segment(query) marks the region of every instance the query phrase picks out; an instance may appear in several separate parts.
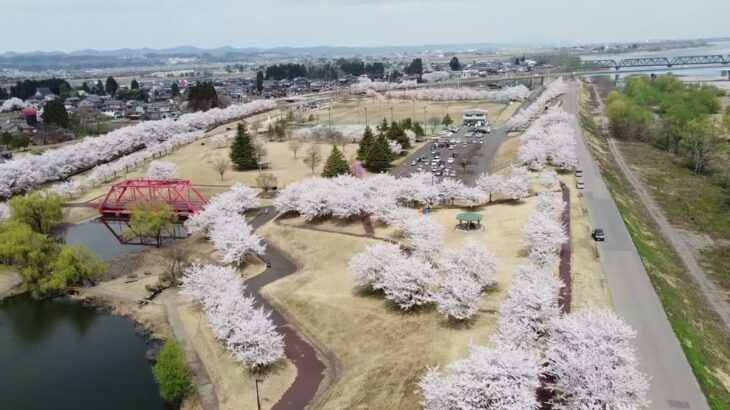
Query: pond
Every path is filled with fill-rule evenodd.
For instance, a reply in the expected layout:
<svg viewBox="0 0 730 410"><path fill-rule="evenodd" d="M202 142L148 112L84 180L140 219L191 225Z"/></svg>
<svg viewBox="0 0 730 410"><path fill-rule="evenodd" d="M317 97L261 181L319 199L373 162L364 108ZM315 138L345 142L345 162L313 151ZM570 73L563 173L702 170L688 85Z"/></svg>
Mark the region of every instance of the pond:
<svg viewBox="0 0 730 410"><path fill-rule="evenodd" d="M0 408L17 410L32 409L121 409L166 409L167 407L160 397L145 353L149 347L146 338L138 334L133 323L124 317L101 313L95 308L64 300L36 301L25 293L0 302Z"/></svg>
<svg viewBox="0 0 730 410"><path fill-rule="evenodd" d="M66 300L35 300L25 293L0 302L0 409L24 410L47 409L69 410L96 409L126 409L145 410L172 408L161 400L146 353L150 347L146 338L136 332L134 323L128 318L104 313L93 307ZM98 220L66 226L56 231L56 237L68 244L81 244L105 261L150 248L145 240L130 243L119 235L125 229L123 220ZM166 233L163 242L188 235L181 226L176 225Z"/></svg>

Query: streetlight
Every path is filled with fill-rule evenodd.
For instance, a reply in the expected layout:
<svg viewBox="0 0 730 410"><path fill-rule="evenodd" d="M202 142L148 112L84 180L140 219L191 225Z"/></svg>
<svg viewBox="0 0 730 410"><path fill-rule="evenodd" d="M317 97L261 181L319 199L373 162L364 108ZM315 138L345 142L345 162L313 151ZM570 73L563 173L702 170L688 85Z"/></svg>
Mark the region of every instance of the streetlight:
<svg viewBox="0 0 730 410"><path fill-rule="evenodd" d="M256 390L257 408L259 410L261 410L261 405L259 393L259 389L258 385L263 382L263 379L256 378L255 380Z"/></svg>

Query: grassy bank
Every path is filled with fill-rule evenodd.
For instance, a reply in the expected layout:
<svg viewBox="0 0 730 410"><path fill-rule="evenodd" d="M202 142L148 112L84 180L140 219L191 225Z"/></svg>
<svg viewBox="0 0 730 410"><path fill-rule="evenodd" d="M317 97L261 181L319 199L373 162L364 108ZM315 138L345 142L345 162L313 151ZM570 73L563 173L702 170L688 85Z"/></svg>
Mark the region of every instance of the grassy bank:
<svg viewBox="0 0 730 410"><path fill-rule="evenodd" d="M681 261L661 234L659 229L652 221L646 210L631 189L629 183L624 179L609 152L607 142L590 116L581 115L581 121L594 156L598 162L605 180L617 204L668 317L711 408L718 410L730 409L730 344L721 324L707 304L689 275L684 271ZM698 213L695 218L704 214Z"/></svg>

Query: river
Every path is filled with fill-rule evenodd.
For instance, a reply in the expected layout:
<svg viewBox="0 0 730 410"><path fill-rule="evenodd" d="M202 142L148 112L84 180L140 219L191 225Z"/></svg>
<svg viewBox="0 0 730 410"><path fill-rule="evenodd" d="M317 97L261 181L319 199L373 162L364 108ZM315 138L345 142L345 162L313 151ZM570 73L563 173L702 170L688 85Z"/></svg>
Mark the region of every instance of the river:
<svg viewBox="0 0 730 410"><path fill-rule="evenodd" d="M8 298L0 303L0 409L9 410L78 410L117 409L154 410L170 408L161 399L145 354L150 347L146 338L136 332L134 323L129 318L103 313L95 308L67 300L33 300L28 294ZM103 224L89 222L68 228L62 236L67 243L83 243L105 260L145 248L132 245L121 245Z"/></svg>
<svg viewBox="0 0 730 410"><path fill-rule="evenodd" d="M723 55L726 59L730 54L730 41L720 41L714 42L707 46L699 47L684 48L656 51L642 51L626 53L612 54L588 54L580 56L582 60L588 60L611 59L617 61L626 58L659 57L666 57L670 59L679 56L708 55ZM683 69L667 67L642 67L650 71L643 73L647 75L652 72L659 74L672 73L680 76L703 77L721 77L724 71L730 70L730 65L726 66L717 66L711 67L695 66L679 67ZM612 72L620 77L637 73L624 73L624 71L631 71L630 67Z"/></svg>

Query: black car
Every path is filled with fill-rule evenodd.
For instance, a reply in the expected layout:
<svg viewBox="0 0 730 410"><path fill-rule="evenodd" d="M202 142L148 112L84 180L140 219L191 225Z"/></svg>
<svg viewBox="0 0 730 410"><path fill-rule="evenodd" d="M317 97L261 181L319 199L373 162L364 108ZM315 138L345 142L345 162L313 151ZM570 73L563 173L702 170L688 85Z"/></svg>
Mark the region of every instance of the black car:
<svg viewBox="0 0 730 410"><path fill-rule="evenodd" d="M605 241L605 234L602 228L597 228L592 231L592 236L595 241Z"/></svg>

